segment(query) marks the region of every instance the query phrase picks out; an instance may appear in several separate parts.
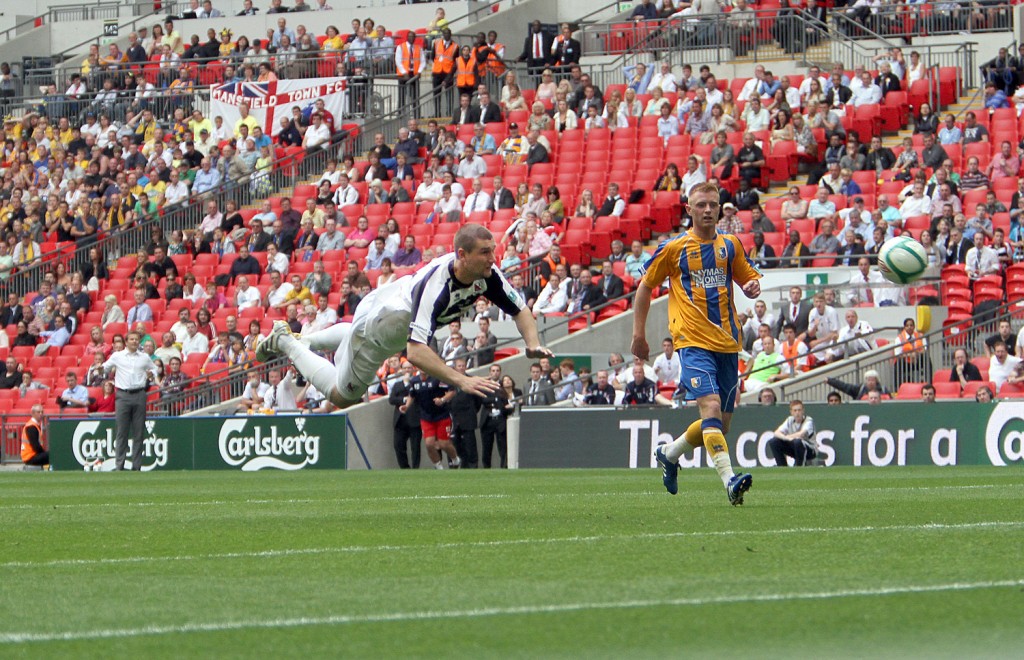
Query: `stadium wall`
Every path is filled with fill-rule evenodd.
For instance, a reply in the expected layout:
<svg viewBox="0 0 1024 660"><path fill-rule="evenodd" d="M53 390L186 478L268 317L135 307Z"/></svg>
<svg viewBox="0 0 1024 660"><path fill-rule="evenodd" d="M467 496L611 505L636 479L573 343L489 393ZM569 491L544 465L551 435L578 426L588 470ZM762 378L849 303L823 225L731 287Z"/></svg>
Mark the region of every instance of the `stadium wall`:
<svg viewBox="0 0 1024 660"><path fill-rule="evenodd" d="M880 405L854 404L835 406L816 404L806 405L807 414L813 418L821 465L872 467L919 465L951 466L972 465L1024 467L1024 406L1017 402L985 404L971 402L888 402ZM533 408L522 411L516 435L509 434L509 468L655 468L654 448L672 440L698 415L695 409L643 408ZM728 436L733 464L744 469L775 466L767 444L789 413L786 405L737 407ZM692 468L712 465L702 447L680 460L681 467Z"/></svg>

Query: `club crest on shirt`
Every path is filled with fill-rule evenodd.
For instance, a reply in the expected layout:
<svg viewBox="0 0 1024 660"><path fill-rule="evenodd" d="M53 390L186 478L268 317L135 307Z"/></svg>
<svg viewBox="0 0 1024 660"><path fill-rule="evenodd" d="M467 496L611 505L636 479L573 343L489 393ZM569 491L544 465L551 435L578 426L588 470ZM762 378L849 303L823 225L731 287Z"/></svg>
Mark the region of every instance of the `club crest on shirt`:
<svg viewBox="0 0 1024 660"><path fill-rule="evenodd" d="M725 246L719 246L716 250L719 259L727 259L727 252Z"/></svg>
<svg viewBox="0 0 1024 660"><path fill-rule="evenodd" d="M692 377L690 380L691 387L695 389L700 387L701 380L700 377Z"/></svg>

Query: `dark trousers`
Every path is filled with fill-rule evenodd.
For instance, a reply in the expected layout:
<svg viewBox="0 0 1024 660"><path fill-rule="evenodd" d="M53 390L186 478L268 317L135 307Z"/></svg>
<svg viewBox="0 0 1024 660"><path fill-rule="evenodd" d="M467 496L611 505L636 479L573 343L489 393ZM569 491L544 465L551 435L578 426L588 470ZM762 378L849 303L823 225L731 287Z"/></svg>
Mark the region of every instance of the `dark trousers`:
<svg viewBox="0 0 1024 660"><path fill-rule="evenodd" d="M401 76L398 78L399 96L399 106L404 109L409 108L410 112L418 119L420 115L419 108L419 94L420 76Z"/></svg>
<svg viewBox="0 0 1024 660"><path fill-rule="evenodd" d="M422 432L418 423L412 428L402 422L394 427L393 442L397 460L401 469L419 469L421 458Z"/></svg>
<svg viewBox="0 0 1024 660"><path fill-rule="evenodd" d="M132 452L131 459L133 471L141 470L141 462L143 447L143 438L146 415L146 406L147 394L145 390L133 393L120 390L116 392L115 407L116 433L115 470L123 470L128 448L129 436L132 443Z"/></svg>
<svg viewBox="0 0 1024 660"><path fill-rule="evenodd" d="M451 90L453 83L452 77L444 73L432 73L432 81L434 101L434 113L436 117L442 115L441 104L442 95L446 96L446 113L450 115L452 111L452 107Z"/></svg>
<svg viewBox="0 0 1024 660"><path fill-rule="evenodd" d="M506 422L504 417L494 418L488 417L481 428L482 458L482 468L487 469L492 468L492 452L496 441L497 445L501 468L507 468L507 439Z"/></svg>
<svg viewBox="0 0 1024 660"><path fill-rule="evenodd" d="M477 468L479 459L478 455L477 446L476 429L463 429L458 427L453 424L451 431L451 440L461 461L461 467L464 469L470 469Z"/></svg>
<svg viewBox="0 0 1024 660"><path fill-rule="evenodd" d="M802 440L788 440L775 436L769 442L769 448L778 466L787 466L786 456L790 456L794 458L796 467L805 465L806 461L816 456L816 452L808 448Z"/></svg>
<svg viewBox="0 0 1024 660"><path fill-rule="evenodd" d="M49 464L49 456L47 451L41 451L26 461L25 460L25 465L34 466L43 466Z"/></svg>

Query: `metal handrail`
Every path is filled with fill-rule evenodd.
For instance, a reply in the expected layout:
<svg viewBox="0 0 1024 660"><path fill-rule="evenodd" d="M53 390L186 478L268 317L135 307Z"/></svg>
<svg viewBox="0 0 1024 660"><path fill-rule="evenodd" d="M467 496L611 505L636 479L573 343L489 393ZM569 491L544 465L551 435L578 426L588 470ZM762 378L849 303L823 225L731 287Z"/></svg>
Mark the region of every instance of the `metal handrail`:
<svg viewBox="0 0 1024 660"><path fill-rule="evenodd" d="M47 14L41 14L41 15L33 17L0 32L0 36L5 42L19 36L18 31L26 26L31 25L38 27L35 23L44 24Z"/></svg>
<svg viewBox="0 0 1024 660"><path fill-rule="evenodd" d="M967 348L968 343L977 339L985 324L993 324L1020 311L1024 301L1011 301L989 311L977 313L965 320L944 323L942 327L922 334L926 348L921 365L912 368L917 376L926 374L930 382L935 370L934 364L949 364L956 349ZM830 364L823 368L807 372L808 376L792 381L779 381L779 401L800 398L815 400L816 393L827 388L827 383L815 376L841 376L853 373L859 378L863 370L872 368L879 371L882 383L895 383L895 377L900 375L894 361L894 352L899 346L898 341L894 343L857 356L852 359ZM966 338L965 342L953 340L962 336Z"/></svg>

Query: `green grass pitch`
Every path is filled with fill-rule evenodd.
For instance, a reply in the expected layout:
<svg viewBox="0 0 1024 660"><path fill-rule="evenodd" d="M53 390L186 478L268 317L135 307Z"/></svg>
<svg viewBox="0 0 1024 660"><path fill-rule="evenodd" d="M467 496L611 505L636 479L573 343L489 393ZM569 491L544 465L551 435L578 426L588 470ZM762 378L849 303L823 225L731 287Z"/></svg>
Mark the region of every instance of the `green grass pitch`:
<svg viewBox="0 0 1024 660"><path fill-rule="evenodd" d="M537 471L86 474L4 474L0 480L0 657L211 657L652 658L685 657L1020 657L1024 626L1024 473L1016 468L804 469L758 470L745 507L731 508L713 470L682 471L679 496L666 495L655 470Z"/></svg>

